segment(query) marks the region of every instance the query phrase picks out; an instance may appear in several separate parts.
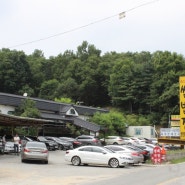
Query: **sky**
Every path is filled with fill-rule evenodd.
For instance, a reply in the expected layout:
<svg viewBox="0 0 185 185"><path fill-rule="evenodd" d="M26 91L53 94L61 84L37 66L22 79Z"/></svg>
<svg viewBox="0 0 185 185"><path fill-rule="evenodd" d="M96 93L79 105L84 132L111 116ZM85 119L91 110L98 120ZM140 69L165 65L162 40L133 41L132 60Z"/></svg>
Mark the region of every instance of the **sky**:
<svg viewBox="0 0 185 185"><path fill-rule="evenodd" d="M53 56L57 56L68 50L75 52L77 51L77 47L81 45L83 41L87 41L89 45L93 45L103 53L114 51L119 53L124 52L135 52L148 51L152 53L159 50L164 51L176 52L185 56L185 1L183 0L0 0L0 20L1 26L0 33L0 49L4 48L8 48L12 50L23 51L28 55L33 53L35 49L41 50L46 58ZM120 19L119 13L125 12L125 17Z"/></svg>

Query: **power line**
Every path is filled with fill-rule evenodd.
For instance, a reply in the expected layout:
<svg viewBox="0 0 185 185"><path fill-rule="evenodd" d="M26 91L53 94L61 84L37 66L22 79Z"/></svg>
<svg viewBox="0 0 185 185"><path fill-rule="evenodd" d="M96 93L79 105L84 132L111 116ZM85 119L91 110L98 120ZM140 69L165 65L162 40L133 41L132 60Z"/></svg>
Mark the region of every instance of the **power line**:
<svg viewBox="0 0 185 185"><path fill-rule="evenodd" d="M49 39L55 37L70 33L71 32L73 32L90 26L101 22L106 21L112 18L119 16L120 19L124 18L126 13L132 11L141 7L144 6L151 4L157 1L160 1L158 0L152 0L154 1L147 2L139 5L127 10L122 12L118 14L113 15L99 20L95 21L85 25L74 28L70 30L69 30L59 33L46 37L31 41L20 44L14 45L7 48L14 48L30 44L38 42Z"/></svg>

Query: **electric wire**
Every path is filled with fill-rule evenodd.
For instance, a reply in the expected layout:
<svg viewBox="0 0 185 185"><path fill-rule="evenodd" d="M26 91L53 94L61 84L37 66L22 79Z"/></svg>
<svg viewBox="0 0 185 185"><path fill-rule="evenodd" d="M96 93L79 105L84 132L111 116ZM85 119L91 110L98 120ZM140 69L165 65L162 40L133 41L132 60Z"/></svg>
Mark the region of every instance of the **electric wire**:
<svg viewBox="0 0 185 185"><path fill-rule="evenodd" d="M119 16L120 19L125 17L125 13L127 13L134 10L142 7L153 3L157 1L160 1L158 0L152 0L154 1L147 2L139 5L127 10L122 12L118 14L113 15L102 19L100 19L96 21L89 23L85 25L74 28L63 32L59 33L46 37L35 40L34 40L20 44L14 45L7 48L16 48L22 46L27 45L38 42L50 39L51 38L56 37L76 31L90 26L101 22L106 21L115 17Z"/></svg>

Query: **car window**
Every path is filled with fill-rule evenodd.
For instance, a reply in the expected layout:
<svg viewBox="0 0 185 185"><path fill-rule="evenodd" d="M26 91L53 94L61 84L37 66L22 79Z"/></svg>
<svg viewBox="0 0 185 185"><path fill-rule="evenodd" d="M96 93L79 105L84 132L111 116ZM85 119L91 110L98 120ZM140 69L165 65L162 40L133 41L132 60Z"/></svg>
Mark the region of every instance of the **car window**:
<svg viewBox="0 0 185 185"><path fill-rule="evenodd" d="M99 153L103 153L105 151L100 148L93 148L93 152Z"/></svg>
<svg viewBox="0 0 185 185"><path fill-rule="evenodd" d="M82 151L93 152L92 147L86 147L79 149L79 151Z"/></svg>
<svg viewBox="0 0 185 185"><path fill-rule="evenodd" d="M117 147L111 146L113 147L110 147L111 150L118 151L124 151L126 149Z"/></svg>
<svg viewBox="0 0 185 185"><path fill-rule="evenodd" d="M84 136L79 136L78 139L88 139L88 137Z"/></svg>

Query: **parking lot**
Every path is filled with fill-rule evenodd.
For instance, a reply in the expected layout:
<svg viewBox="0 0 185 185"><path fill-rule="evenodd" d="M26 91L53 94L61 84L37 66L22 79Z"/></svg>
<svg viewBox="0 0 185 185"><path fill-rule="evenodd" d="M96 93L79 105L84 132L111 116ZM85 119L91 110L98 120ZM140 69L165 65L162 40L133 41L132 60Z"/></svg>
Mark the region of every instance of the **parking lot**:
<svg viewBox="0 0 185 185"><path fill-rule="evenodd" d="M101 166L74 166L64 160L65 151L55 150L57 151L50 151L49 156L49 164L43 164L40 162L30 162L22 163L20 157L13 154L0 155L0 184L5 185L47 185L45 184L54 185L58 184L67 185L75 185L84 184L102 181L114 178L121 175L130 173L133 170L138 170L145 167L141 165L133 167L119 168L114 169L112 168Z"/></svg>

